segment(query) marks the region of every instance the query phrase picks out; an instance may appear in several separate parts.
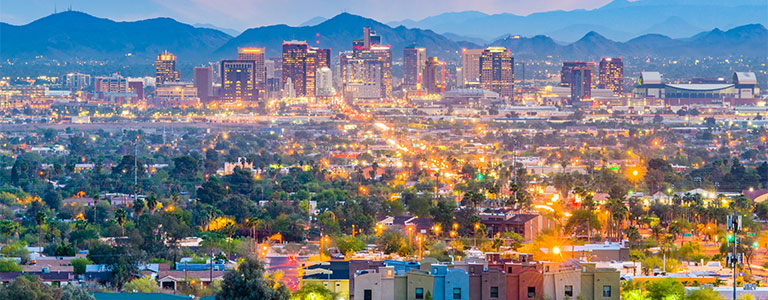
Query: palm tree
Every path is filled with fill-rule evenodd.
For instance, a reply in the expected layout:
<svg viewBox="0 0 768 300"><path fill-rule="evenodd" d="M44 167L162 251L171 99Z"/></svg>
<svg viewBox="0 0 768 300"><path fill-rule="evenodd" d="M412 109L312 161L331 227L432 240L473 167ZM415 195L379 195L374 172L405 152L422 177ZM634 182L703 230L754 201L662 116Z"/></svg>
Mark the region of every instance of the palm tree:
<svg viewBox="0 0 768 300"><path fill-rule="evenodd" d="M8 240L10 235L13 234L17 231L19 225L17 222L9 220L4 220L0 221L0 232L2 232L5 236L5 245L8 245Z"/></svg>
<svg viewBox="0 0 768 300"><path fill-rule="evenodd" d="M158 202L156 197L154 196L156 195L150 195L147 199L147 206L150 214L153 214L158 205Z"/></svg>
<svg viewBox="0 0 768 300"><path fill-rule="evenodd" d="M46 224L47 220L47 217L44 212L40 211L36 213L35 220L37 226L38 232L38 246L41 247L42 227Z"/></svg>
<svg viewBox="0 0 768 300"><path fill-rule="evenodd" d="M120 225L122 234L121 235L121 236L125 237L124 229L124 225L126 221L127 217L127 212L126 210L122 208L118 208L115 212L114 216L117 223Z"/></svg>
<svg viewBox="0 0 768 300"><path fill-rule="evenodd" d="M133 205L135 216L138 220L138 217L140 217L146 207L146 202L142 199L137 198L134 202Z"/></svg>
<svg viewBox="0 0 768 300"><path fill-rule="evenodd" d="M616 236L619 242L623 237L622 229L623 231L624 220L628 214L628 210L621 199L610 199L608 205L608 209L611 214L611 220L612 218L611 227L612 231Z"/></svg>

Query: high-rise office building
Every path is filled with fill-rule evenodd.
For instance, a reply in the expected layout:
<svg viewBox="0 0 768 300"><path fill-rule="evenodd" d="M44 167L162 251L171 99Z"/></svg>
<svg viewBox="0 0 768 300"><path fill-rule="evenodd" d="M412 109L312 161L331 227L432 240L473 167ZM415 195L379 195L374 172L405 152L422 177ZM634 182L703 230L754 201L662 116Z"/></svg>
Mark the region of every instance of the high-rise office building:
<svg viewBox="0 0 768 300"><path fill-rule="evenodd" d="M333 78L331 68L324 66L318 69L317 68L316 77L317 86L316 95L318 97L329 97L333 95L335 91L333 87Z"/></svg>
<svg viewBox="0 0 768 300"><path fill-rule="evenodd" d="M304 63L305 81L305 91L304 95L307 97L314 97L316 90L316 73L319 66L319 57L320 53L317 51L320 49L309 47L307 51Z"/></svg>
<svg viewBox="0 0 768 300"><path fill-rule="evenodd" d="M364 27L363 30L364 31L363 35L363 39L359 40L353 40L353 49L358 48L365 48L381 44L381 37L373 30L369 27Z"/></svg>
<svg viewBox="0 0 768 300"><path fill-rule="evenodd" d="M207 103L212 95L213 89L213 69L209 67L194 67L193 74L194 72L194 86L197 90L197 94L200 99L203 103Z"/></svg>
<svg viewBox="0 0 768 300"><path fill-rule="evenodd" d="M561 71L561 81L560 86L567 87L571 86L572 73L575 68L587 68L591 70L592 74L596 73L595 72L596 63L592 62L574 61L567 61L563 63ZM596 87L597 78L592 78L592 81L590 82L591 88Z"/></svg>
<svg viewBox="0 0 768 300"><path fill-rule="evenodd" d="M123 77L117 74L110 76L99 76L95 78L94 85L94 89L96 92L111 93L128 93L128 86L126 78Z"/></svg>
<svg viewBox="0 0 768 300"><path fill-rule="evenodd" d="M412 90L421 89L420 85L422 82L423 72L426 61L426 49L410 45L412 46L405 47L403 53L403 69L404 77L403 86L405 89Z"/></svg>
<svg viewBox="0 0 768 300"><path fill-rule="evenodd" d="M462 49L462 81L460 85L464 86L469 85L475 85L479 83L480 73L480 58L484 50L485 49Z"/></svg>
<svg viewBox="0 0 768 300"><path fill-rule="evenodd" d="M175 82L179 81L179 73L176 69L176 56L166 51L158 55L156 61L156 84L158 85L162 84L166 82Z"/></svg>
<svg viewBox="0 0 768 300"><path fill-rule="evenodd" d="M283 86L285 87L288 79L290 77L294 88L296 96L305 96L307 91L306 78L306 67L308 44L304 41L297 41L284 41L282 47L282 76Z"/></svg>
<svg viewBox="0 0 768 300"><path fill-rule="evenodd" d="M598 86L599 88L612 90L616 94L621 94L623 89L623 82L624 78L623 71L623 63L621 58L602 58L599 64L599 77Z"/></svg>
<svg viewBox="0 0 768 300"><path fill-rule="evenodd" d="M329 48L325 49L319 48L314 48L317 54L317 68L327 67L330 68L331 66L331 49Z"/></svg>
<svg viewBox="0 0 768 300"><path fill-rule="evenodd" d="M255 64L254 82L257 93L260 100L266 100L266 77L265 54L265 48L260 48L251 47L247 48L238 48L238 60L245 61L253 61Z"/></svg>
<svg viewBox="0 0 768 300"><path fill-rule="evenodd" d="M91 85L91 75L78 73L70 73L66 75L65 87L72 89L82 89Z"/></svg>
<svg viewBox="0 0 768 300"><path fill-rule="evenodd" d="M256 62L252 60L222 60L221 65L221 78L222 82L221 89L221 99L226 102L242 102L247 105L254 105L258 103L259 96L255 80Z"/></svg>
<svg viewBox="0 0 768 300"><path fill-rule="evenodd" d="M144 100L144 82L140 80L129 80L127 81L128 87L128 91L135 94L138 100Z"/></svg>
<svg viewBox="0 0 768 300"><path fill-rule="evenodd" d="M390 46L380 46L381 39L366 26L364 30L363 40L357 40L353 41L353 50L350 52L344 52L340 53L340 80L345 97L353 99L363 99L370 100L391 98L392 92L392 55Z"/></svg>
<svg viewBox="0 0 768 300"><path fill-rule="evenodd" d="M584 65L573 68L570 73L571 79L570 78L571 98L571 105L577 105L582 100L591 98L592 74L592 70L588 65Z"/></svg>
<svg viewBox="0 0 768 300"><path fill-rule="evenodd" d="M426 90L428 94L442 94L445 90L445 62L439 61L437 57L430 57L426 62L423 73L423 88Z"/></svg>
<svg viewBox="0 0 768 300"><path fill-rule="evenodd" d="M480 71L480 84L481 88L499 93L500 97L508 98L512 98L514 93L514 59L511 52L507 49L503 47L491 47L484 49L479 61Z"/></svg>

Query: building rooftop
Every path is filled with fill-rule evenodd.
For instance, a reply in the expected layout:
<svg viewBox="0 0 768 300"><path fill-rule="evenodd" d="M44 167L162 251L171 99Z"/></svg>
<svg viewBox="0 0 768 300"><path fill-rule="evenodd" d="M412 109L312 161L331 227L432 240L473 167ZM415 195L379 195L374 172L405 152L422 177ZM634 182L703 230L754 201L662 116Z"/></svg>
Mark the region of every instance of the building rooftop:
<svg viewBox="0 0 768 300"><path fill-rule="evenodd" d="M667 84L668 87L671 87L676 89L692 91L716 91L728 88L733 86L733 84Z"/></svg>
<svg viewBox="0 0 768 300"><path fill-rule="evenodd" d="M751 72L735 72L733 78L734 84L757 84L757 79L755 73Z"/></svg>
<svg viewBox="0 0 768 300"><path fill-rule="evenodd" d="M658 84L662 83L662 80L660 72L641 72L642 85L643 84Z"/></svg>

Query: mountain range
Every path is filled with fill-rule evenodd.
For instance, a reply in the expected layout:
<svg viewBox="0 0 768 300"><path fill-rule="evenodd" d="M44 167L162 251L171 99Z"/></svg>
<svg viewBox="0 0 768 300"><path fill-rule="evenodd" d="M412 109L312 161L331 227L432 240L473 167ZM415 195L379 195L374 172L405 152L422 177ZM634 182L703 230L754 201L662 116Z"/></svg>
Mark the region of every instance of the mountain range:
<svg viewBox="0 0 768 300"><path fill-rule="evenodd" d="M643 56L647 55L674 56L700 55L705 56L729 55L764 56L768 51L768 30L761 24L744 25L725 31L716 29L677 39L658 34L646 34L624 42L614 41L595 31L590 31L573 43L565 44L545 35L522 36L506 34L490 43L483 43L480 39L461 40L459 35L448 34L442 35L433 31L402 26L393 27L371 19L347 13L343 13L314 25L294 27L285 25L276 25L252 28L233 37L206 24L187 25L168 18L157 18L131 22L117 22L74 11L68 11L47 16L25 25L0 24L0 60L27 61L43 58L64 61L87 60L105 60L129 64L150 64L158 53L167 50L177 55L180 63L198 63L236 57L237 47L255 46L267 48L267 57L280 57L282 42L286 40L304 40L314 46L333 49L333 58L338 52L351 49L352 40L362 38L362 27L370 27L382 36L383 45L391 45L394 59L401 57L403 48L414 44L428 49L428 55L451 61L459 61L461 48L473 48L495 45L510 48L517 57L541 57L552 55L575 59L584 59L603 56Z"/></svg>
<svg viewBox="0 0 768 300"><path fill-rule="evenodd" d="M491 41L502 35L520 35L524 36L547 35L558 41L575 42L591 31L599 32L608 38L619 41L627 41L640 35L650 33L666 35L673 38L684 38L705 30L715 28L730 28L745 24L757 24L768 25L768 2L761 0L640 0L635 1L615 0L603 6L590 10L555 11L536 13L524 16L507 13L495 14L488 14L476 11L452 12L429 17L416 21L410 19L386 23L391 26L405 26L411 28L429 29L442 34L446 33Z"/></svg>

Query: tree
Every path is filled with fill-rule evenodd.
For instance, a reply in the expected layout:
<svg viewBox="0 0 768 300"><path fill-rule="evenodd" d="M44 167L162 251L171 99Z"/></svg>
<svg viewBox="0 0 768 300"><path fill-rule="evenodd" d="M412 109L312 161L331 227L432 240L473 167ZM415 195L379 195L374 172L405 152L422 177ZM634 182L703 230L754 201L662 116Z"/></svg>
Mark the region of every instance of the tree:
<svg viewBox="0 0 768 300"><path fill-rule="evenodd" d="M124 285L122 289L123 292L134 293L151 293L159 289L159 287L156 281L148 276L143 276L132 280Z"/></svg>
<svg viewBox="0 0 768 300"><path fill-rule="evenodd" d="M230 272L226 275L222 284L222 289L216 296L216 300L227 300L231 299L246 300L289 300L290 294L286 286L278 282L272 277L265 276L265 272L263 264L253 257L247 257L238 267L236 271Z"/></svg>
<svg viewBox="0 0 768 300"><path fill-rule="evenodd" d="M660 280L647 283L646 288L649 298L653 300L658 300L669 299L668 296L672 295L676 296L676 299L684 299L686 292L683 284L678 281L674 279L669 278L665 278Z"/></svg>
<svg viewBox="0 0 768 300"><path fill-rule="evenodd" d="M433 217L435 223L438 224L438 223L443 225L442 227L448 230L452 225L454 221L454 212L456 208L456 205L454 201L440 200L435 207L430 208L430 213Z"/></svg>
<svg viewBox="0 0 768 300"><path fill-rule="evenodd" d="M86 291L72 284L67 284L62 289L62 296L61 300L95 300L95 297Z"/></svg>
<svg viewBox="0 0 768 300"><path fill-rule="evenodd" d="M15 260L11 259L0 259L0 273L9 272L19 272L23 271L23 268L19 266L17 262Z"/></svg>
<svg viewBox="0 0 768 300"><path fill-rule="evenodd" d="M223 187L217 177L211 177L207 182L203 183L201 187L197 191L197 197L200 202L207 204L213 205L223 200L226 196L227 192L224 186Z"/></svg>
<svg viewBox="0 0 768 300"><path fill-rule="evenodd" d="M16 279L6 286L0 285L0 299L29 300L58 300L62 298L62 291L59 289L47 284L43 283L41 279L35 276L21 275L16 278Z"/></svg>
<svg viewBox="0 0 768 300"><path fill-rule="evenodd" d="M366 245L365 242L355 237L344 235L336 238L335 243L340 252L344 254L351 252L361 251L366 249Z"/></svg>
<svg viewBox="0 0 768 300"><path fill-rule="evenodd" d="M768 201L762 201L764 202L757 203L755 207L754 212L760 220L768 220Z"/></svg>
<svg viewBox="0 0 768 300"><path fill-rule="evenodd" d="M125 235L125 230L124 225L127 219L127 212L124 208L119 208L115 211L114 216L115 220L119 225L121 228L121 236L124 237Z"/></svg>
<svg viewBox="0 0 768 300"><path fill-rule="evenodd" d="M154 212L157 208L159 204L159 203L155 195L153 194L147 198L147 200L146 204L150 214L153 214Z"/></svg>
<svg viewBox="0 0 768 300"><path fill-rule="evenodd" d="M292 293L289 300L335 300L339 298L339 294L333 292L327 288L318 284L312 283L308 283L303 285L300 289Z"/></svg>
<svg viewBox="0 0 768 300"><path fill-rule="evenodd" d="M71 245L63 244L59 244L54 251L54 256L60 257L64 257L75 256L75 249L70 246Z"/></svg>
<svg viewBox="0 0 768 300"><path fill-rule="evenodd" d="M184 155L173 159L173 167L171 175L175 176L177 178L194 178L198 171L198 165L199 161L195 158L188 155Z"/></svg>
<svg viewBox="0 0 768 300"><path fill-rule="evenodd" d="M70 263L73 267L73 271L75 275L80 275L84 274L86 270L86 266L89 264L93 264L93 261L92 261L87 258L75 258L70 261Z"/></svg>
<svg viewBox="0 0 768 300"><path fill-rule="evenodd" d="M725 298L720 295L717 291L715 291L710 287L705 287L707 288L702 287L702 288L692 290L690 294L688 295L686 299L691 300L720 300Z"/></svg>
<svg viewBox="0 0 768 300"><path fill-rule="evenodd" d="M59 209L59 208L61 204L61 198L60 194L52 189L51 189L44 195L43 200L47 206L55 210L55 209Z"/></svg>
<svg viewBox="0 0 768 300"><path fill-rule="evenodd" d="M35 222L37 226L38 236L38 247L42 247L42 239L43 227L47 222L47 218L46 214L42 211L38 211L36 215L35 216Z"/></svg>
<svg viewBox="0 0 768 300"><path fill-rule="evenodd" d="M584 209L573 210L571 215L568 219L565 225L566 232L572 233L578 236L591 236L591 232L592 230L600 228L600 223L597 217L591 210Z"/></svg>
<svg viewBox="0 0 768 300"><path fill-rule="evenodd" d="M430 208L430 200L425 197L417 195L409 191L404 193L402 195L405 200L408 211L413 215L421 217L428 217Z"/></svg>
<svg viewBox="0 0 768 300"><path fill-rule="evenodd" d="M17 222L10 220L4 220L0 221L0 232L4 233L5 239L5 244L8 245L8 242L10 235L15 234L18 229L19 225Z"/></svg>
<svg viewBox="0 0 768 300"><path fill-rule="evenodd" d="M138 272L138 263L142 257L141 253L137 252L129 246L113 246L101 244L90 249L89 253L87 257L96 264L105 264L110 271L110 280L118 290Z"/></svg>

